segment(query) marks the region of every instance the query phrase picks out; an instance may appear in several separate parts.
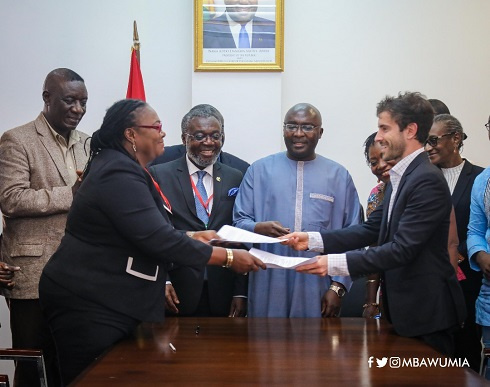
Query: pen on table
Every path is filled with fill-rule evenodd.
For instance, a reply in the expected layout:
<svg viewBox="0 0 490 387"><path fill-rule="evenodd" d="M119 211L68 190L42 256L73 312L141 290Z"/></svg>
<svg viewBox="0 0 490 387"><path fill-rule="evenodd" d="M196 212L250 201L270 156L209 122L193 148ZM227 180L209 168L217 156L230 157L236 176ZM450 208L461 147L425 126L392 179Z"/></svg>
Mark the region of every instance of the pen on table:
<svg viewBox="0 0 490 387"><path fill-rule="evenodd" d="M176 352L176 349L172 343L169 343L169 346L173 352Z"/></svg>

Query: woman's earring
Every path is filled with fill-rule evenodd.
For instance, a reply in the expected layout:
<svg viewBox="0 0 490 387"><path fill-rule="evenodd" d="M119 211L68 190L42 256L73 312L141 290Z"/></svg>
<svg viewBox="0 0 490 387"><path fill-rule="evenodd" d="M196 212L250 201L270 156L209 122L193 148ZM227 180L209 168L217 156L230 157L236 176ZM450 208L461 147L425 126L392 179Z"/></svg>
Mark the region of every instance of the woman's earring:
<svg viewBox="0 0 490 387"><path fill-rule="evenodd" d="M134 152L136 153L137 151L135 143L133 143L132 146Z"/></svg>

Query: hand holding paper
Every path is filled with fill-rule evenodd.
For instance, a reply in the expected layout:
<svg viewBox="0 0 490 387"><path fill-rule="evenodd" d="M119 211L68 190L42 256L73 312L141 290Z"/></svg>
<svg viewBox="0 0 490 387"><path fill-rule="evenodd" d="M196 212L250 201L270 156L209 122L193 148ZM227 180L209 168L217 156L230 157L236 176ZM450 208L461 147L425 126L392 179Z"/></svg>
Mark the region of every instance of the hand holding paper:
<svg viewBox="0 0 490 387"><path fill-rule="evenodd" d="M299 251L304 251L308 249L309 235L305 232L294 232L289 234L283 236L283 239L285 240L281 240L281 244L290 246L292 248Z"/></svg>
<svg viewBox="0 0 490 387"><path fill-rule="evenodd" d="M315 264L317 260L316 257L311 258L293 257L281 256L277 255L257 249L253 248L249 252L266 264L267 268L279 268L292 269L297 268L309 263L311 264Z"/></svg>
<svg viewBox="0 0 490 387"><path fill-rule="evenodd" d="M328 255L321 255L313 258L311 258L315 260L313 263L309 263L296 268L296 272L319 275L324 277L324 276L328 275Z"/></svg>
<svg viewBox="0 0 490 387"><path fill-rule="evenodd" d="M270 237L258 234L241 229L227 225L225 225L218 231L217 235L223 239L219 242L244 243L279 243L282 241L279 239Z"/></svg>

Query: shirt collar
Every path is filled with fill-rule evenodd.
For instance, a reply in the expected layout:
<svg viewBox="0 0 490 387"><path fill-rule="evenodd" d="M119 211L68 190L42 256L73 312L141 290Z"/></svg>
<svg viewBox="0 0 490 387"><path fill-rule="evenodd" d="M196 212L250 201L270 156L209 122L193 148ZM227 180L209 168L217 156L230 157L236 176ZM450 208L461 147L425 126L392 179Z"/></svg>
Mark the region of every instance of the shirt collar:
<svg viewBox="0 0 490 387"><path fill-rule="evenodd" d="M68 144L66 144L66 142L65 138L55 131L48 121L44 115L43 113L42 115L44 121L50 130L55 140L59 142L68 148L68 149L72 147L75 143L80 141L80 136L77 130L75 129L70 131L70 135L69 137Z"/></svg>
<svg viewBox="0 0 490 387"><path fill-rule="evenodd" d="M186 161L190 176L197 172L201 170L196 166L192 162L189 158L187 154L186 155ZM205 171L212 177L213 175L213 168L214 164L212 164L203 169Z"/></svg>
<svg viewBox="0 0 490 387"><path fill-rule="evenodd" d="M403 176L403 175L410 164L418 155L425 151L426 150L422 147L421 147L404 158L400 160L397 164L392 167L389 172L391 178L392 175Z"/></svg>

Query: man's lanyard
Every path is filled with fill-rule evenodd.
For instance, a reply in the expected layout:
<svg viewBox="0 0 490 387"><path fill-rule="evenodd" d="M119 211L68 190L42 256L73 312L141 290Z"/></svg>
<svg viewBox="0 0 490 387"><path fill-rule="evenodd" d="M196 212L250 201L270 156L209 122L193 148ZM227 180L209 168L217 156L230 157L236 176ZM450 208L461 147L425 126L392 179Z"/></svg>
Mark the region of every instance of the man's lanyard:
<svg viewBox="0 0 490 387"><path fill-rule="evenodd" d="M205 203L195 184L191 176L189 176L190 178L191 184L196 197L197 197L200 203L201 203L205 210L208 217L210 217L210 213L208 210L209 205L214 195L214 193L210 196L206 202Z"/></svg>
<svg viewBox="0 0 490 387"><path fill-rule="evenodd" d="M159 185L154 179L153 177L147 169L145 167L145 171L147 172L151 179L156 189L160 195L164 202L164 208L170 213L172 213L171 209L171 205L169 201L163 193Z"/></svg>

